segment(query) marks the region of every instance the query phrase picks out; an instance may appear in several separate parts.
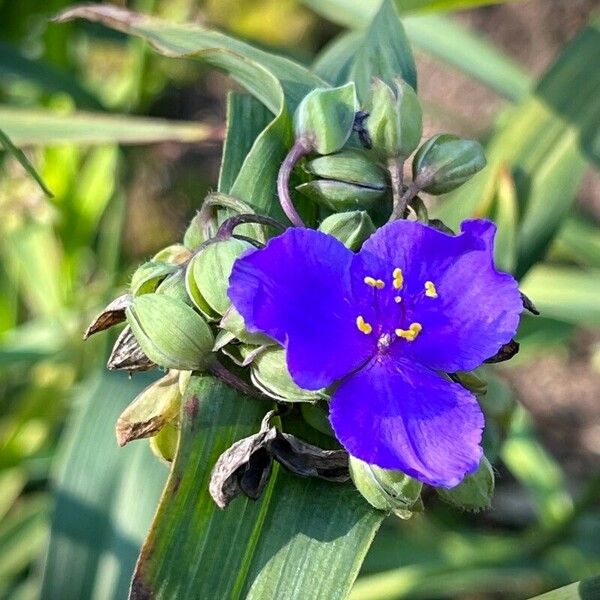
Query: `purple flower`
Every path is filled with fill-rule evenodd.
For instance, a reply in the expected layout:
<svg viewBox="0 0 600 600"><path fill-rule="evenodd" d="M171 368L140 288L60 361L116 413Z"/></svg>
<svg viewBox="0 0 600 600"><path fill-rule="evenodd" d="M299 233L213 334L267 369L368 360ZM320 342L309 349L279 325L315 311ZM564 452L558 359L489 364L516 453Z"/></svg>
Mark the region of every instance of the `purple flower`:
<svg viewBox="0 0 600 600"><path fill-rule="evenodd" d="M388 224L371 236L356 255L333 237L311 229L293 228L269 242L264 249L253 251L236 261L230 281L229 296L250 330L268 334L286 348L289 373L299 386L313 391L334 384L329 416L337 437L349 453L368 463L402 471L432 486L453 487L477 468L482 455L480 444L484 420L475 396L442 374L476 368L513 337L518 326L522 303L516 281L509 275L497 272L493 264L494 223L482 220L464 221L461 235L451 236L419 223L401 220Z"/></svg>

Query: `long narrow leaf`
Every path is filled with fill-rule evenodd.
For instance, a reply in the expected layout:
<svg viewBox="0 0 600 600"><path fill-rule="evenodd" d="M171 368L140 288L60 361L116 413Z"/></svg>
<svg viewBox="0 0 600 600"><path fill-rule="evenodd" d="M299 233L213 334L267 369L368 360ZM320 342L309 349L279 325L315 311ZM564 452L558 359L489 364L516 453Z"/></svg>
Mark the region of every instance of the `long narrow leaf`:
<svg viewBox="0 0 600 600"><path fill-rule="evenodd" d="M225 511L218 510L208 493L208 484L212 467L220 454L236 441L257 431L269 404L246 398L208 376L194 376L183 399L181 438L176 460L150 534L143 548L134 577L131 598L179 599L216 598L289 599L334 600L346 597L383 514L372 510L351 485L334 484L293 476L281 470L275 470L261 498L254 502L242 496L233 501Z"/></svg>
<svg viewBox="0 0 600 600"><path fill-rule="evenodd" d="M45 600L73 598L95 598L102 600L125 597L137 554L162 490L167 471L150 452L146 442L142 441L122 449L118 448L114 435L114 424L121 411L148 382L147 378L128 379L126 375L105 374L93 382L87 382L82 409L68 431L62 451L62 459L56 485L56 503L52 524L51 539L45 566L42 596Z"/></svg>
<svg viewBox="0 0 600 600"><path fill-rule="evenodd" d="M69 114L58 113L47 110L24 108L14 106L0 105L0 125L16 146L45 145L64 143L75 143L94 145L112 142L127 144L141 144L165 141L198 142L215 140L215 128L202 123L191 123L100 113L77 112Z"/></svg>

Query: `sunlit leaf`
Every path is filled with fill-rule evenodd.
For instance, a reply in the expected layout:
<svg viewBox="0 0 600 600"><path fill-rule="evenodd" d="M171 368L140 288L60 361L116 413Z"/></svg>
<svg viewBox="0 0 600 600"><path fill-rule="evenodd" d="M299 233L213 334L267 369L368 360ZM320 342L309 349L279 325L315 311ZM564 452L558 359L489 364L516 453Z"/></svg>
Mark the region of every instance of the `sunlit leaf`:
<svg viewBox="0 0 600 600"><path fill-rule="evenodd" d="M126 144L140 144L167 141L194 142L211 141L217 137L214 127L201 123L189 123L137 117L126 115L111 115L104 113L89 113L85 112L63 113L35 108L22 108L14 106L0 105L0 121L3 129L16 146L45 145L71 142L91 145L115 142Z"/></svg>
<svg viewBox="0 0 600 600"><path fill-rule="evenodd" d="M44 570L44 581L41 597L47 599L86 598L125 598L136 557L150 522L167 474L166 468L151 453L146 442L142 441L121 449L117 446L114 435L114 424L121 411L150 380L141 376L129 381L125 374L108 373L93 381L85 381L80 413L72 423L63 442L60 470L56 478L55 507L52 523L51 538Z"/></svg>
<svg viewBox="0 0 600 600"><path fill-rule="evenodd" d="M208 493L210 472L220 454L235 442L259 430L261 419L270 407L268 403L239 396L237 392L206 376L193 377L183 401L181 438L177 456L151 531L142 551L134 577L131 598L141 597L190 599L203 598L290 599L308 596L312 599L334 600L346 597L383 515L371 509L350 484L336 484L292 475L276 468L260 500L252 501L240 496L224 511L218 509Z"/></svg>

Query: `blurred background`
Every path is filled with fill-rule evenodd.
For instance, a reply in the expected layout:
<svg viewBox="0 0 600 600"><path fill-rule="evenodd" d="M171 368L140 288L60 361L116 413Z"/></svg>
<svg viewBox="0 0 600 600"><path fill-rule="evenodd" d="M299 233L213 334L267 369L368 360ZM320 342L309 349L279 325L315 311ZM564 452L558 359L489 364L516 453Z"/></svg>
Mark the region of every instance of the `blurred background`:
<svg viewBox="0 0 600 600"><path fill-rule="evenodd" d="M144 43L89 23L52 24L48 19L72 3L62 0L0 0L0 125L26 153L55 196L48 199L8 152L0 158L0 598L36 599L62 568L78 583L70 598L117 598L122 596L166 475L166 468L149 457L143 440L118 451L113 432L115 418L144 381L102 374L112 336L96 336L84 344L81 333L103 304L122 291L134 266L170 243L177 242L208 191L216 187L224 127L226 91L233 87L226 77L197 63L171 60L152 53ZM540 165L562 172L575 199L543 263L528 274L525 289L542 311L540 319L526 319L521 336L522 350L515 360L492 371L487 401L506 422L505 443L498 447L497 491L492 511L466 515L439 504L409 522L387 521L366 561L354 598L523 598L558 585L600 573L600 229L600 176L584 159L560 165L542 157ZM488 141L570 41L587 25L599 3L593 0L528 0L449 14L453 46L435 45L436 33L413 24L407 29L415 50L428 135L444 130ZM215 27L306 63L343 29L294 0L133 0L116 4L174 21L192 21ZM484 43L479 70L460 56ZM596 36L595 67L599 70L600 45ZM73 497L90 499L83 512ZM53 539L47 565L43 567L51 532Z"/></svg>

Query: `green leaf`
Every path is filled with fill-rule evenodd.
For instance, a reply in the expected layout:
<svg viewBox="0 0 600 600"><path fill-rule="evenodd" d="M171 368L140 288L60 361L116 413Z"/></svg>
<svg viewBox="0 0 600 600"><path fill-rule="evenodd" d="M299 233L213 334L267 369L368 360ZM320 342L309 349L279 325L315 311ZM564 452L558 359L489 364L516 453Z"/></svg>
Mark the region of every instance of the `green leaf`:
<svg viewBox="0 0 600 600"><path fill-rule="evenodd" d="M272 119L272 115L265 106L253 97L247 94L235 92L229 92L227 99L227 134L224 144L218 184L218 191L225 194L229 194L237 176L258 135L266 128Z"/></svg>
<svg viewBox="0 0 600 600"><path fill-rule="evenodd" d="M581 265L591 267L600 268L600 230L590 222L580 217L572 217L566 221L555 240L551 250L551 256L570 260Z"/></svg>
<svg viewBox="0 0 600 600"><path fill-rule="evenodd" d="M541 257L570 210L585 169L585 163L580 142L593 127L591 119L598 112L597 93L600 82L600 71L587 68L596 55L600 16L589 25L563 51L557 61L544 76L533 93L506 116L505 125L496 132L487 147L489 167L447 198L435 215L454 228L465 218L473 214L484 215L489 214L489 196L493 193L495 173L502 166L508 167L515 182L521 218L517 235L517 265L514 273L520 278Z"/></svg>
<svg viewBox="0 0 600 600"><path fill-rule="evenodd" d="M44 579L41 597L47 600L73 598L125 598L138 552L154 511L166 477L166 468L151 454L146 442L135 443L120 449L115 443L114 424L121 411L151 380L137 375L135 380L129 380L126 375L110 373L84 384L86 391L81 400L81 411L72 423L63 441L62 460L56 482L56 495L50 542L44 570Z"/></svg>
<svg viewBox="0 0 600 600"><path fill-rule="evenodd" d="M514 414L508 436L502 447L501 458L514 477L527 488L530 493L542 526L549 528L560 524L570 515L573 509L572 499L566 489L565 482L565 477L559 465L547 452L537 439L529 415L523 408L519 407Z"/></svg>
<svg viewBox="0 0 600 600"><path fill-rule="evenodd" d="M531 78L521 66L491 42L476 34L452 19L437 15L420 17L411 17L404 19L403 23L410 42L418 49L458 69L481 82L508 99L514 101L520 100L532 87Z"/></svg>
<svg viewBox="0 0 600 600"><path fill-rule="evenodd" d="M344 26L361 28L366 26L375 15L381 4L381 0L301 0L305 5L332 21ZM419 14L440 11L450 11L479 6L518 1L516 0L394 0L395 7L401 16L408 14Z"/></svg>
<svg viewBox="0 0 600 600"><path fill-rule="evenodd" d="M215 31L205 29L197 25L176 24L132 12L113 6L88 5L66 10L56 19L61 22L81 18L102 23L107 26L146 39L159 53L172 57L199 59L217 68L225 71L268 107L276 115L281 109L280 90L277 81L283 89L288 102L293 109L312 88L326 86L325 82L302 66L286 58L269 53Z"/></svg>
<svg viewBox="0 0 600 600"><path fill-rule="evenodd" d="M310 589L310 599L336 600L346 597L383 515L371 509L351 485L342 485L298 477L276 468L261 498L254 502L242 496L234 500L225 511L218 510L208 493L210 472L220 454L240 439L256 432L269 404L243 397L215 379L205 376L194 376L184 396L180 445L174 465L150 533L145 543L134 575L131 598L150 595L157 600L176 597L180 600L202 598L303 599Z"/></svg>
<svg viewBox="0 0 600 600"><path fill-rule="evenodd" d="M197 142L215 139L214 127L199 123L187 123L122 115L111 115L100 113L77 112L73 113L61 113L39 109L21 108L13 106L0 105L0 121L5 132L17 147L33 145L53 145L63 143L75 143L93 145L114 142L126 144L139 144L166 141Z"/></svg>
<svg viewBox="0 0 600 600"><path fill-rule="evenodd" d="M600 576L588 578L548 592L531 599L532 600L593 600L600 597Z"/></svg>
<svg viewBox="0 0 600 600"><path fill-rule="evenodd" d="M536 306L544 316L587 327L600 326L600 270L582 270L570 268L539 265L532 269L523 280L521 288L526 295L533 300Z"/></svg>
<svg viewBox="0 0 600 600"><path fill-rule="evenodd" d="M53 195L24 153L20 149L16 147L6 133L0 129L0 140L6 151L14 157L21 165L25 170L36 182L45 195L51 198Z"/></svg>
<svg viewBox="0 0 600 600"><path fill-rule="evenodd" d="M356 82L357 93L360 100L364 102L368 96L373 77L377 77L392 87L395 77L401 76L412 88L416 89L417 85L416 67L410 46L392 0L385 0L370 25L360 46L350 73L350 80Z"/></svg>
<svg viewBox="0 0 600 600"><path fill-rule="evenodd" d="M402 19L402 24L411 43L418 49L480 81L508 99L515 101L524 96L532 86L531 78L521 66L491 42L478 35L454 20L440 15L410 16ZM360 30L341 35L326 47L314 65L313 70L321 77L334 85L350 80L349 74L355 55L360 49L365 36ZM361 30L366 27L375 11L377 4L370 2L344 3L343 9L336 10L337 0L303 0L316 11L336 23L354 29ZM396 3L396 8L399 12L403 9Z"/></svg>

